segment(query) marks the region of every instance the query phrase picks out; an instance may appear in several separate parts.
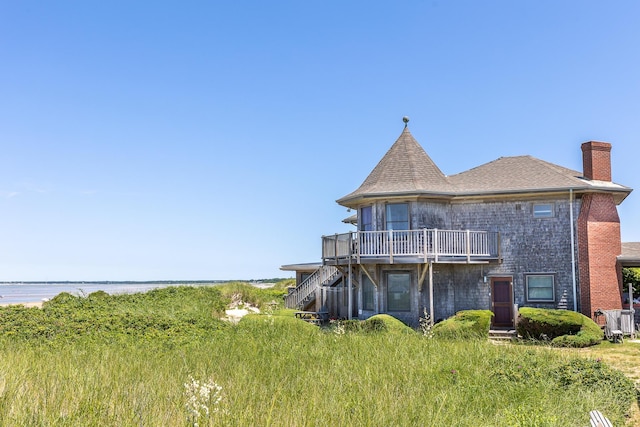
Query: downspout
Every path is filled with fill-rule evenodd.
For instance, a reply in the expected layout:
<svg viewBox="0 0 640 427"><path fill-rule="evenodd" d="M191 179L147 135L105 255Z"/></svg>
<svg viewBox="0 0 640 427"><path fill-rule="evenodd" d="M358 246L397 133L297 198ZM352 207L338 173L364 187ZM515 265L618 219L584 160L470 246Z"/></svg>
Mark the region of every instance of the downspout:
<svg viewBox="0 0 640 427"><path fill-rule="evenodd" d="M352 308L353 304L352 297L352 243L352 235L350 232L349 237L349 250L348 269L349 273L348 274L348 315L347 317L350 321L352 318Z"/></svg>
<svg viewBox="0 0 640 427"><path fill-rule="evenodd" d="M576 278L575 265L576 261L575 256L575 248L574 225L573 202L573 189L569 189L570 220L571 242L571 254L572 262L571 260L572 272L572 282L573 304L573 311L577 311L577 289Z"/></svg>

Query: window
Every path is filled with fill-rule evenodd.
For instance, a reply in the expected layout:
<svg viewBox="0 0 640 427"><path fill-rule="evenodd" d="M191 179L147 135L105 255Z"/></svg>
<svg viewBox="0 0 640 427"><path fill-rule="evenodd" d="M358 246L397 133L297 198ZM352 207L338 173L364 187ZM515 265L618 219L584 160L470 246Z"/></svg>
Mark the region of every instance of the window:
<svg viewBox="0 0 640 427"><path fill-rule="evenodd" d="M386 204L386 230L409 230L409 226L408 203L397 203L395 204Z"/></svg>
<svg viewBox="0 0 640 427"><path fill-rule="evenodd" d="M367 310L374 311L374 299L375 287L373 283L365 274L362 278L362 282L363 286L362 285L363 310Z"/></svg>
<svg viewBox="0 0 640 427"><path fill-rule="evenodd" d="M546 218L553 217L554 212L552 204L535 204L533 208L533 214L534 218Z"/></svg>
<svg viewBox="0 0 640 427"><path fill-rule="evenodd" d="M411 311L410 297L411 277L411 273L387 273L387 311Z"/></svg>
<svg viewBox="0 0 640 427"><path fill-rule="evenodd" d="M371 205L366 207L362 207L360 211L359 226L359 231L373 231L372 207Z"/></svg>
<svg viewBox="0 0 640 427"><path fill-rule="evenodd" d="M527 301L536 302L554 302L554 275L544 275L540 274L538 275L526 275L526 283Z"/></svg>

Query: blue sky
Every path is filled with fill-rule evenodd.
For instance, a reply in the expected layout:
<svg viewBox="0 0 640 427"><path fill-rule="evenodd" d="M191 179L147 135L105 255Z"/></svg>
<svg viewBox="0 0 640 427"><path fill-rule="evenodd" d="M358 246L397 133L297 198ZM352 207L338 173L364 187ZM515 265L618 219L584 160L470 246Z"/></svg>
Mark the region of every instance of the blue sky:
<svg viewBox="0 0 640 427"><path fill-rule="evenodd" d="M351 230L340 221L350 214L334 200L356 189L403 130L402 116L409 115L411 132L446 175L457 173L503 156L528 154L570 168L582 170L580 144L588 139L612 142L613 181L636 189L619 208L624 241L640 241L640 3L633 1L294 1L172 2L0 1L0 219L0 280L109 280L252 279L290 275L279 270L281 264L319 260L321 235Z"/></svg>

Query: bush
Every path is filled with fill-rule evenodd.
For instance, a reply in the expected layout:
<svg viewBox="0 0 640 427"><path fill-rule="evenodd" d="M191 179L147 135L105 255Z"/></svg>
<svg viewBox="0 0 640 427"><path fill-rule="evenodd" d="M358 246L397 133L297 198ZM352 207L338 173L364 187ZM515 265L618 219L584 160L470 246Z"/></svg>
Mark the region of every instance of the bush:
<svg viewBox="0 0 640 427"><path fill-rule="evenodd" d="M344 328L345 332L360 332L362 329L362 322L356 319L352 319L350 320L341 320L340 322Z"/></svg>
<svg viewBox="0 0 640 427"><path fill-rule="evenodd" d="M383 332L388 330L387 323L382 319L377 317L373 317L363 321L361 325L363 332Z"/></svg>
<svg viewBox="0 0 640 427"><path fill-rule="evenodd" d="M414 330L398 319L394 317L387 314L377 314L364 321L369 325L365 326L370 330L378 328L377 330L382 330L390 332L407 333L414 333ZM382 329L382 324L384 325L384 329Z"/></svg>
<svg viewBox="0 0 640 427"><path fill-rule="evenodd" d="M564 347L584 347L598 344L603 338L603 333L599 326L592 320L580 313L566 310L546 309L524 307L519 309L519 318L517 326L517 331L519 335L526 338L539 340L544 339L551 340L553 345Z"/></svg>
<svg viewBox="0 0 640 427"><path fill-rule="evenodd" d="M366 333L396 332L405 333L413 333L412 329L399 320L389 315L383 314L378 314L362 321L355 319L339 321L345 332Z"/></svg>
<svg viewBox="0 0 640 427"><path fill-rule="evenodd" d="M98 290L88 295L88 298L92 300L97 300L106 299L110 298L110 295L106 292L102 290Z"/></svg>
<svg viewBox="0 0 640 427"><path fill-rule="evenodd" d="M43 306L53 305L76 304L80 302L80 297L75 296L67 292L61 292L50 300L43 304Z"/></svg>
<svg viewBox="0 0 640 427"><path fill-rule="evenodd" d="M452 317L435 325L433 329L434 336L442 338L487 338L493 314L490 310L467 310L458 312Z"/></svg>

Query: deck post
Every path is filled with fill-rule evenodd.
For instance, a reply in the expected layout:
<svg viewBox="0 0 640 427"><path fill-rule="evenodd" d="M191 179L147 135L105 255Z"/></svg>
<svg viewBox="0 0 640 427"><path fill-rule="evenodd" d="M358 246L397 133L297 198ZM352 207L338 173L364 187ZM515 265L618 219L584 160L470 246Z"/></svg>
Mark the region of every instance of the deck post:
<svg viewBox="0 0 640 427"><path fill-rule="evenodd" d="M427 229L425 228L423 228L423 246L424 260L426 263L427 259Z"/></svg>
<svg viewBox="0 0 640 427"><path fill-rule="evenodd" d="M438 231L437 227L433 232L434 232L434 248L435 258L435 262L438 262L439 246Z"/></svg>
<svg viewBox="0 0 640 427"><path fill-rule="evenodd" d="M635 339L636 335L635 326L635 314L633 298L633 284L629 282L628 286L629 290L629 304L631 320L631 339Z"/></svg>
<svg viewBox="0 0 640 427"><path fill-rule="evenodd" d="M467 259L467 263L470 263L471 259L471 249L470 234L470 230L467 229L466 232L466 245Z"/></svg>
<svg viewBox="0 0 640 427"><path fill-rule="evenodd" d="M389 252L390 264L393 264L393 230L389 230L388 233L389 237L388 238L388 246Z"/></svg>

